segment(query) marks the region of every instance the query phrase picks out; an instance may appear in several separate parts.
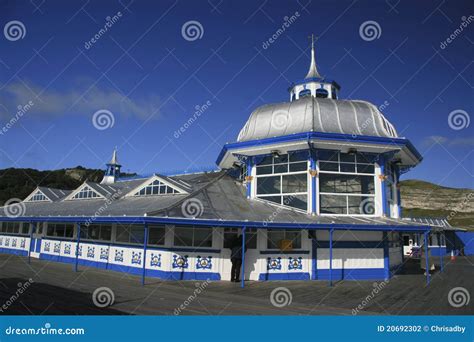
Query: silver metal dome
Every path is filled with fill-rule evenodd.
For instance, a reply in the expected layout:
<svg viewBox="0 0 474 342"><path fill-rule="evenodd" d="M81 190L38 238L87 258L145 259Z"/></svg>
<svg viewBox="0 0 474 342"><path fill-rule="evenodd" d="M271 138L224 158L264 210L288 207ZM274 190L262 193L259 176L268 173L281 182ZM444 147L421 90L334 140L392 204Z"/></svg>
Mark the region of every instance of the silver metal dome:
<svg viewBox="0 0 474 342"><path fill-rule="evenodd" d="M399 137L394 127L383 115L376 106L366 101L352 100L337 100L325 98L316 98L309 96L291 102L265 105L258 108L253 112L240 132L237 140L240 142L282 136L298 133L312 132L339 133L345 134L387 137Z"/></svg>

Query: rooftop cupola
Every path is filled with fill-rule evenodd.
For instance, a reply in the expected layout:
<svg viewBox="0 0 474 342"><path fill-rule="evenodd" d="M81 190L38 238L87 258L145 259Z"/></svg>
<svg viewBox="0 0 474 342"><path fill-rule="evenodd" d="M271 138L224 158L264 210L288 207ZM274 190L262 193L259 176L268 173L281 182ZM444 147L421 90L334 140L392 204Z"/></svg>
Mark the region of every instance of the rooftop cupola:
<svg viewBox="0 0 474 342"><path fill-rule="evenodd" d="M315 39L314 35L311 35L311 60L309 70L304 80L293 83L289 89L290 95L290 102L301 98L310 96L320 98L326 98L337 99L340 86L335 81L327 79L319 74L317 67L315 55Z"/></svg>
<svg viewBox="0 0 474 342"><path fill-rule="evenodd" d="M117 149L114 149L112 157L110 161L106 165L106 170L103 178L101 182L101 184L110 184L115 183L115 181L119 178L120 174L120 170L121 166L118 162L117 155Z"/></svg>

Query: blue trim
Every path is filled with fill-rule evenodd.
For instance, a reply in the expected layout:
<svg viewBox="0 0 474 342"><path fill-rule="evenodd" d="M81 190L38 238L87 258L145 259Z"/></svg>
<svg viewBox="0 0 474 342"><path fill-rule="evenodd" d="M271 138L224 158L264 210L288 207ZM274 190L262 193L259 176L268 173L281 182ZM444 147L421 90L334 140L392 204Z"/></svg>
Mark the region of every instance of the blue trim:
<svg viewBox="0 0 474 342"><path fill-rule="evenodd" d="M28 256L28 251L23 250L13 249L8 248L0 247L0 253L9 254L11 254L23 256Z"/></svg>
<svg viewBox="0 0 474 342"><path fill-rule="evenodd" d="M298 133L290 135L248 141L225 144L222 149L215 163L219 166L226 153L230 151L230 150L256 146L260 147L267 144L273 144L282 142L307 141L311 139L328 140L336 140L350 142L357 142L371 144L387 144L397 148L402 148L406 147L420 162L423 159L421 155L409 140L404 138L395 138L372 136L335 133L311 132L305 133Z"/></svg>
<svg viewBox="0 0 474 342"><path fill-rule="evenodd" d="M301 272L296 272L294 273L263 273L259 274L259 281L276 280L310 280L310 275L309 273Z"/></svg>
<svg viewBox="0 0 474 342"><path fill-rule="evenodd" d="M80 223L78 223L76 224L77 232L76 249L75 260L75 267L74 269L76 273L78 270L78 262L80 239L81 231L81 227Z"/></svg>
<svg viewBox="0 0 474 342"><path fill-rule="evenodd" d="M311 211L312 215L317 213L317 203L316 188L317 184L316 180L316 176L311 176L311 197L312 201ZM310 166L311 170L316 170L317 161L314 157L312 152L310 150Z"/></svg>
<svg viewBox="0 0 474 342"><path fill-rule="evenodd" d="M327 269L322 269L318 270L318 275L317 280L365 280L383 280L385 277L385 268L362 268L360 269L332 269L332 271Z"/></svg>
<svg viewBox="0 0 474 342"><path fill-rule="evenodd" d="M252 158L247 158L246 162L247 168L247 176L250 177L251 177L252 173L252 166L253 168L252 162ZM251 187L252 183L251 181L247 181L247 185L246 192L247 198L250 198L251 196Z"/></svg>
<svg viewBox="0 0 474 342"><path fill-rule="evenodd" d="M369 225L357 224L334 224L326 223L322 224L312 223L305 223L253 221L244 221L200 219L177 218L144 216L109 216L107 217L95 217L95 223L127 223L144 224L145 222L151 224L158 224L191 225L197 227L202 226L218 228L219 227L235 227L239 228L243 225L249 228L253 228L298 229L328 230L328 228L336 230L373 231L391 231L414 232L423 232L432 230L429 225L395 225L373 224ZM59 216L55 217L46 216L42 217L20 217L14 218L0 217L0 222L20 221L23 222L61 222L84 223L87 221L87 217L72 217L68 216L64 217Z"/></svg>
<svg viewBox="0 0 474 342"><path fill-rule="evenodd" d="M308 250L298 250L290 251L272 250L268 250L264 251L260 251L260 254L268 255L273 254L277 254L281 255L282 254L286 255L297 254L310 254L310 251Z"/></svg>
<svg viewBox="0 0 474 342"><path fill-rule="evenodd" d="M146 276L169 280L221 280L220 274L211 272L176 272L146 269ZM143 271L141 267L124 266L110 263L79 259L78 263L83 266L92 267L137 275L142 275ZM55 255L50 255L42 253L40 259L72 264L75 263L75 258Z"/></svg>
<svg viewBox="0 0 474 342"><path fill-rule="evenodd" d="M390 216L388 215L387 214L387 199L386 188L386 184L384 179L381 179L381 194L382 208L382 212L384 216ZM380 168L380 172L382 176L385 176L386 166L386 160L384 154L379 155L379 159L378 163Z"/></svg>
<svg viewBox="0 0 474 342"><path fill-rule="evenodd" d="M362 249L366 248L370 249L379 248L383 248L383 241L333 241L332 249L339 248L355 248ZM329 241L321 241L317 240L315 243L316 243L316 247L321 248L329 248Z"/></svg>
<svg viewBox="0 0 474 342"><path fill-rule="evenodd" d="M383 232L383 247L384 267L384 279L387 280L390 278L390 268L389 253L389 249L387 232Z"/></svg>
<svg viewBox="0 0 474 342"><path fill-rule="evenodd" d="M36 223L31 223L30 228L29 226L30 232L30 238L28 252L28 264L32 263L31 262L31 256L32 246L34 241L33 240L33 232L35 231L36 227Z"/></svg>

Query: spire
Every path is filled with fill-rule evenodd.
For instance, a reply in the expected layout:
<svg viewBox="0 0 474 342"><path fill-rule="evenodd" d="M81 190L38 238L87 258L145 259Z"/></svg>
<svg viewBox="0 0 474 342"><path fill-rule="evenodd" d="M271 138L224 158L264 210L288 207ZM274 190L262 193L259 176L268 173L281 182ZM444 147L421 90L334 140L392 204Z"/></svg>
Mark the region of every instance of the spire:
<svg viewBox="0 0 474 342"><path fill-rule="evenodd" d="M311 62L309 70L305 78L305 79L312 78L321 78L317 70L317 68L315 60L314 39L314 34L312 34L310 38L311 38Z"/></svg>
<svg viewBox="0 0 474 342"><path fill-rule="evenodd" d="M111 165L118 165L117 154L117 149L116 146L113 152L112 158L108 164Z"/></svg>

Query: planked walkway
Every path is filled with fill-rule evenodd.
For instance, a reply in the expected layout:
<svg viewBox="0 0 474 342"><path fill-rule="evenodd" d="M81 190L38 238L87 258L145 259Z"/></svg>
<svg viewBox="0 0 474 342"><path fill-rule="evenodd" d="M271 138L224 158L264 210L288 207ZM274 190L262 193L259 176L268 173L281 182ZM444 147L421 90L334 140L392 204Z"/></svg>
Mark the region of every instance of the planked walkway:
<svg viewBox="0 0 474 342"><path fill-rule="evenodd" d="M33 259L31 264L27 265L27 258L10 255L0 254L0 308L17 291L19 283L23 284L31 277L35 282L6 309L0 314L71 315L79 314L122 315L173 315L180 306L184 307L179 314L186 315L352 315L355 308L364 301L374 288L374 281L339 281L332 288L324 281L283 281L247 282L245 288L241 289L239 284L221 281L205 284L195 281L163 281L148 277L146 287L141 286L139 277L121 273L80 266L80 272L74 273L72 265ZM433 276L431 285L426 287L424 275L413 272L396 276L389 281L383 289L370 300L358 314L419 315L470 315L474 314L474 297L467 306L455 308L449 305L447 297L450 290L455 287L464 287L474 296L474 257L459 258L453 263L446 259L447 266L444 273L436 272ZM115 303L107 308L98 308L92 304L92 294L95 289L103 286L111 288L115 295ZM270 301L270 292L279 287L284 287L290 291L292 298L291 304L282 307L275 307ZM204 289L195 299L189 300L199 286Z"/></svg>

